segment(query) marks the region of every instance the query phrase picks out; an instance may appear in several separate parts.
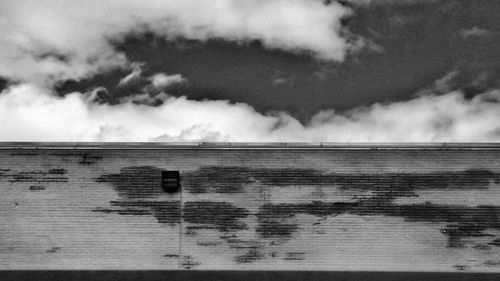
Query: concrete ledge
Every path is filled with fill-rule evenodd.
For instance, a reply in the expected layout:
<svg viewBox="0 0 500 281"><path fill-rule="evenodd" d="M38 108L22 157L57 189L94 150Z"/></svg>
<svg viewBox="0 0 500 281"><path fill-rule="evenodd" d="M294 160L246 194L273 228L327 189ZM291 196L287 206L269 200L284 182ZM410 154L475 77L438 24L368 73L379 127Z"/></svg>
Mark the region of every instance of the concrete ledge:
<svg viewBox="0 0 500 281"><path fill-rule="evenodd" d="M361 142L349 143L327 142L0 142L0 149L332 149L347 150L354 149L358 150L387 149L407 150L422 149L449 150L469 150L500 149L500 143L467 143L463 142L441 143L416 142L382 143L367 143Z"/></svg>

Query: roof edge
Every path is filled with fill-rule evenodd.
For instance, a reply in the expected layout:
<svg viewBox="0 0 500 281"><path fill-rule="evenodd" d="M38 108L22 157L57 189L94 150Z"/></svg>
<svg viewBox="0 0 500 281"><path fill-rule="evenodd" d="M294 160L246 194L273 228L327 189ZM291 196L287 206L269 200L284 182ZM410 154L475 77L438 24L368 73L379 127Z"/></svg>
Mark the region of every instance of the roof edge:
<svg viewBox="0 0 500 281"><path fill-rule="evenodd" d="M0 142L0 149L462 149L500 149L500 142L447 142L377 142Z"/></svg>

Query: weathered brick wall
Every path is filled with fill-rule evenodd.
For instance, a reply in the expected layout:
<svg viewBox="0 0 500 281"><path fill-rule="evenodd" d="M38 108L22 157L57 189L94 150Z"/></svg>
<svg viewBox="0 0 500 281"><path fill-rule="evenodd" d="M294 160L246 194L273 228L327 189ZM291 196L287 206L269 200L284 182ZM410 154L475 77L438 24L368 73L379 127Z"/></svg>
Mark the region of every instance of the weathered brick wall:
<svg viewBox="0 0 500 281"><path fill-rule="evenodd" d="M19 148L0 149L0 269L235 269L258 270L321 270L500 271L500 149L493 147L476 149L468 147L416 149L412 148L364 149L350 147L340 148L194 148L146 149L23 149ZM178 170L181 176L181 192L166 193L161 187L161 172L165 170Z"/></svg>

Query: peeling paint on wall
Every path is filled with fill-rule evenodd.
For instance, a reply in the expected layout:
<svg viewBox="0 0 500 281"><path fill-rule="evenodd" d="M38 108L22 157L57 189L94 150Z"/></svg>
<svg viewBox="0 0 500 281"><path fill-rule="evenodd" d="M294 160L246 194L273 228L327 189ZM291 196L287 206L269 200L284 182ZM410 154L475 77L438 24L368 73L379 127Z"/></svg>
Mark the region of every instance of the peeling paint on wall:
<svg viewBox="0 0 500 281"><path fill-rule="evenodd" d="M74 151L69 149L14 155L7 149L0 170L0 223L6 226L0 233L0 268L23 263L28 256L39 255L40 266L71 266L67 258L81 259L83 268L96 268L100 264L133 266L137 264L145 268L198 269L273 269L400 270L417 267L421 270L470 271L498 271L497 257L500 253L500 204L500 165L487 154L460 156L462 152L451 153L423 152L441 159L424 166L425 161L403 151L326 151L318 155L305 150L281 150L280 159L276 161L277 151L270 152L238 150L210 151L173 150L137 151L102 150ZM162 171L180 171L181 192L169 193L162 189ZM486 200L472 201L464 194L473 194ZM366 161L378 162L382 168L368 165ZM84 254L87 244L94 259ZM320 160L306 164L308 158ZM500 151L490 151L500 158ZM122 255L126 260L118 260L116 255ZM37 231L42 231L42 235L32 236ZM364 154L375 153L364 159ZM446 201L447 195L455 199ZM441 198L433 201L432 195Z"/></svg>

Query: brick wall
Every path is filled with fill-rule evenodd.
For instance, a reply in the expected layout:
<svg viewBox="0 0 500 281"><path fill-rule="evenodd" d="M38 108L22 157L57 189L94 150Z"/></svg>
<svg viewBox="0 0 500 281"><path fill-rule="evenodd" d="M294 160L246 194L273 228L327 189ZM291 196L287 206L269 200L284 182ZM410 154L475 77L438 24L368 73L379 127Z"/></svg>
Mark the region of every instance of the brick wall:
<svg viewBox="0 0 500 281"><path fill-rule="evenodd" d="M401 271L463 271L500 272L500 150L494 147L486 148L457 147L451 148L404 148L364 149L352 147L336 148L214 148L124 149L0 148L0 269L200 269L263 270L378 270ZM161 188L161 175L164 170L180 171L181 192L169 193Z"/></svg>

